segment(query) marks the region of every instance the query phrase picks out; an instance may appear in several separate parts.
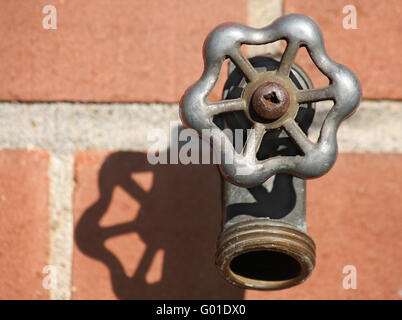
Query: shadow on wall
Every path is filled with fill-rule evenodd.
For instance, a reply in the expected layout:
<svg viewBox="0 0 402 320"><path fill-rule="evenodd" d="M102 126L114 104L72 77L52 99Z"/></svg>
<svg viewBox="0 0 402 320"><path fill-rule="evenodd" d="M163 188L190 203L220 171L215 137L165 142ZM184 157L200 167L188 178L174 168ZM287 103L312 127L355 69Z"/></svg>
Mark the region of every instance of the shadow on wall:
<svg viewBox="0 0 402 320"><path fill-rule="evenodd" d="M100 198L84 212L76 227L75 239L79 249L85 254L103 263L109 270L113 289L118 299L244 299L244 290L229 285L218 275L214 263L215 242L220 230L221 212L221 183L217 168L212 165L150 165L144 152L118 152L110 155L102 165L98 179ZM146 245L146 250L133 276L127 276L122 263L117 257L116 253L107 249L105 243L108 239L133 232L137 233ZM113 192L116 187L121 187L142 206L134 221L107 227L100 227L99 222L110 206ZM146 276L156 252L161 249L165 250L160 281L152 284L146 281ZM153 186L147 193L132 179L132 173L150 171L153 175ZM132 250L136 250L133 244Z"/></svg>

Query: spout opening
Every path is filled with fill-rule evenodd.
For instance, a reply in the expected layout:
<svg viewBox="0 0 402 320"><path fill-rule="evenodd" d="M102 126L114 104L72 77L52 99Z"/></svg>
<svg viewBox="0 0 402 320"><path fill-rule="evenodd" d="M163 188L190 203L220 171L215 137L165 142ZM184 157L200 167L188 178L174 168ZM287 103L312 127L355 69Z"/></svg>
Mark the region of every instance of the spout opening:
<svg viewBox="0 0 402 320"><path fill-rule="evenodd" d="M292 279L298 277L300 274L302 269L300 263L290 255L279 251L267 250L259 250L255 251L251 251L243 253L233 258L230 263L230 270L233 275L252 280L263 281L283 281Z"/></svg>
<svg viewBox="0 0 402 320"><path fill-rule="evenodd" d="M315 246L313 240L305 233L295 227L285 223L263 218L256 218L240 222L224 229L217 243L216 263L218 270L225 279L232 284L242 288L268 290L284 289L298 284L304 281L310 276L315 264Z"/></svg>

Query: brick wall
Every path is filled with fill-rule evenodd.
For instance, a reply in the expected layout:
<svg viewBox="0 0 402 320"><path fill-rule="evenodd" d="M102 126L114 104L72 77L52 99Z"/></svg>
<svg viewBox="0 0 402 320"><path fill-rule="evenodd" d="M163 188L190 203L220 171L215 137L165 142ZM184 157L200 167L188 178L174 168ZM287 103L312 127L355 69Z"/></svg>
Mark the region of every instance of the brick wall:
<svg viewBox="0 0 402 320"><path fill-rule="evenodd" d="M332 1L260 0L186 1L70 0L0 1L0 4L0 173L0 299L133 299L137 298L292 299L402 299L401 178L402 142L400 124L402 115L401 64L401 1L347 0ZM307 228L317 245L317 266L311 278L300 286L276 292L241 290L226 284L217 274L213 260L215 241L219 231L221 201L219 173L213 165L150 165L145 154L150 145L146 132L157 127L168 133L172 122L178 124L178 101L184 90L199 77L203 69L202 46L205 36L216 25L225 21L237 21L256 27L263 27L282 14L293 12L308 14L322 26L328 54L336 61L348 66L357 73L363 85L363 101L357 113L342 124L338 134L340 155L333 169L325 177L307 182ZM354 265L357 270L357 289L345 290L342 285L345 265ZM357 29L344 29L342 8L353 3L357 13ZM42 8L51 4L57 9L57 29L44 29ZM310 73L317 87L325 82L302 51L296 61ZM250 47L247 54L281 53L282 45L275 44L264 48ZM317 115L322 118L330 106L324 103L318 105ZM223 83L222 78L212 97L218 100Z"/></svg>

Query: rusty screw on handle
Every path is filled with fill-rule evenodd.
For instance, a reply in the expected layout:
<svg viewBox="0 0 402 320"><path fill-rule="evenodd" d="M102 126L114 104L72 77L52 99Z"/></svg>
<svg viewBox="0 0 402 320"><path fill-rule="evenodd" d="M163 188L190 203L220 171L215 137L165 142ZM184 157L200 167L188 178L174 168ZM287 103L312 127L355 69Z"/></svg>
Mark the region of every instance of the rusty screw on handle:
<svg viewBox="0 0 402 320"><path fill-rule="evenodd" d="M254 93L252 99L252 106L256 113L263 118L272 120L281 117L287 110L289 106L289 96L285 88L278 84L273 82L267 82L258 87Z"/></svg>

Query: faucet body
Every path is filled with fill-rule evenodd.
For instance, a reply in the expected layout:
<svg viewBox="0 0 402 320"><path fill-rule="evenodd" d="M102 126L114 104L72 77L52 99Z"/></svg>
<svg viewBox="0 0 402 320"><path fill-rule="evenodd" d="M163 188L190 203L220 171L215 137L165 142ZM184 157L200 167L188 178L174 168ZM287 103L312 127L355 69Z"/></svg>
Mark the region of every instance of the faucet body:
<svg viewBox="0 0 402 320"><path fill-rule="evenodd" d="M223 205L222 230L217 242L216 257L216 264L221 275L229 282L242 288L261 289L279 289L298 284L308 278L315 266L315 243L306 233L306 211L305 198L306 182L302 179L283 172L270 178L259 186L248 188L235 185L223 178ZM283 129L271 137L268 135L262 143L260 152L262 157L268 154L273 155L285 154L295 156L299 153ZM241 91L246 82L240 71L236 68L234 64L230 64L228 75L223 94L223 99L234 99ZM241 114L222 114L216 122L221 122L221 126L229 127L233 129L248 128L247 122ZM279 64L279 59L272 57L251 57L250 62L257 71L264 72L275 70ZM306 103L300 110L298 121L306 133L312 122L315 110L315 103ZM291 77L295 85L301 89L308 89L312 87L310 80L300 67L293 65L291 72Z"/></svg>
<svg viewBox="0 0 402 320"><path fill-rule="evenodd" d="M185 127L195 129L200 136L212 143L221 161L219 166L224 182L224 208L221 233L218 239L215 259L218 270L227 281L242 288L262 289L267 290L286 288L300 283L308 278L315 266L315 243L306 233L305 194L305 179L319 177L329 171L335 162L337 153L336 133L341 122L355 111L361 99L361 87L358 79L350 69L333 61L326 53L321 30L311 18L302 15L292 14L281 17L265 28L255 29L236 23L225 23L215 28L208 36L204 44L205 69L200 79L185 92L180 102L180 116ZM309 77L293 62L300 47L305 47L312 61L329 80L329 85L319 88L313 88ZM286 48L280 59L265 57L246 58L240 49L242 45L261 45L274 42L279 40L286 40ZM308 130L314 118L315 102L329 100L335 102L322 123L318 140L314 143L308 136ZM224 89L222 101L212 102L207 99L216 83L223 63L228 57L231 61L228 79Z"/></svg>

